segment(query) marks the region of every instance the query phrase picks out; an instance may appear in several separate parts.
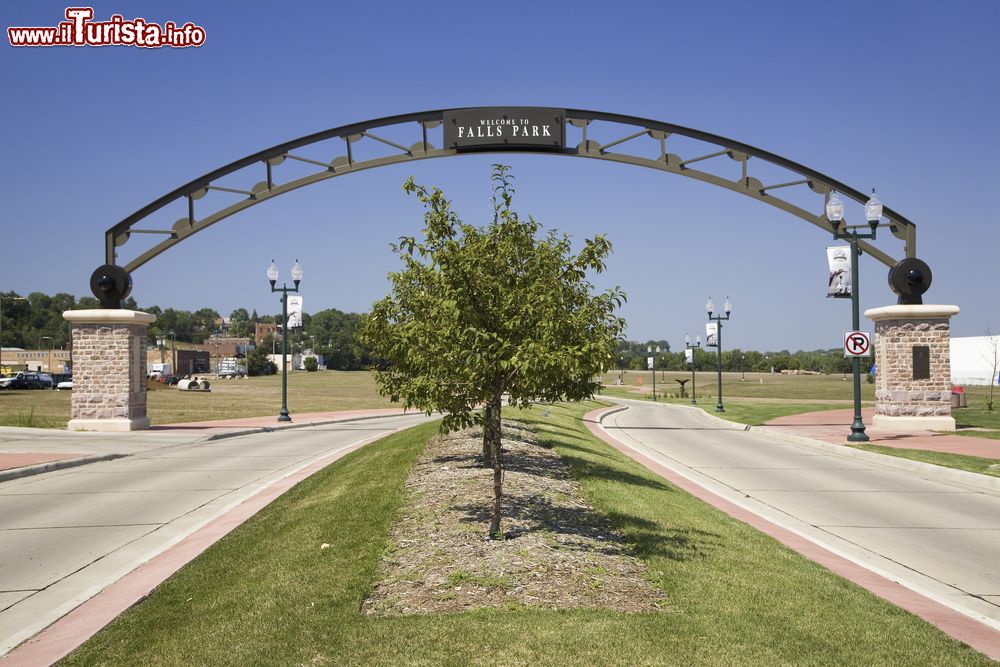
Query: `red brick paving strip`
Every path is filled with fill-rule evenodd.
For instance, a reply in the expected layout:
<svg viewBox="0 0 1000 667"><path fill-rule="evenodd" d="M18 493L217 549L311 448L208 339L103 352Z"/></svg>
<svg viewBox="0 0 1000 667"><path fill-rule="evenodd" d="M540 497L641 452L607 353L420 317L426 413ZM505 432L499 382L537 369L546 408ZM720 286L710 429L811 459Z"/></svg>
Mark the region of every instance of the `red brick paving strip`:
<svg viewBox="0 0 1000 667"><path fill-rule="evenodd" d="M5 452L0 453L0 470L6 470L76 458L81 458L88 455L84 453L47 453L43 454L37 453Z"/></svg>
<svg viewBox="0 0 1000 667"><path fill-rule="evenodd" d="M1000 460L1000 440L928 431L919 431L907 433L894 433L867 426L866 433L871 439L869 444L891 447L967 455ZM850 425L853 420L853 409L844 409L797 414L777 418L766 423L766 427L776 427L797 434L836 444L846 444L846 438L850 433ZM871 425L875 409L867 408L862 410L862 418L866 425Z"/></svg>
<svg viewBox="0 0 1000 667"><path fill-rule="evenodd" d="M584 415L584 422L593 434L642 465L694 496L733 517L770 536L802 555L897 606L916 615L937 627L952 637L965 643L995 660L1000 660L1000 632L852 562L713 493L615 439L600 427L600 417L621 408L601 408Z"/></svg>

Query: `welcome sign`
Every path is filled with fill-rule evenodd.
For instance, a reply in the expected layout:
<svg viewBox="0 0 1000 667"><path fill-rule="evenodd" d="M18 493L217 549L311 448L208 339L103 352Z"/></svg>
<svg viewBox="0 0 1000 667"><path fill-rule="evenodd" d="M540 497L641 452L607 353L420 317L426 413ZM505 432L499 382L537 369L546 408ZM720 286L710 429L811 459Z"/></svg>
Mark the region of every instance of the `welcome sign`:
<svg viewBox="0 0 1000 667"><path fill-rule="evenodd" d="M565 144L565 110L539 107L487 107L459 109L444 112L444 133L445 147L459 149L467 148L478 149L486 148L519 150L527 148L538 149L562 149Z"/></svg>

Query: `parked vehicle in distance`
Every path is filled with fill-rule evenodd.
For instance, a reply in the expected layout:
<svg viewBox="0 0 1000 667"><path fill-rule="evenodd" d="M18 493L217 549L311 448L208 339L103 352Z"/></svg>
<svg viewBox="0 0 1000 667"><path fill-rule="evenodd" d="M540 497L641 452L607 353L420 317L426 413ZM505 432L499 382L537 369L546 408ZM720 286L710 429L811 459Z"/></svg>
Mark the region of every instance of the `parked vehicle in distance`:
<svg viewBox="0 0 1000 667"><path fill-rule="evenodd" d="M171 375L172 373L172 367L171 363L154 363L150 365L148 377L153 378L159 378Z"/></svg>
<svg viewBox="0 0 1000 667"><path fill-rule="evenodd" d="M53 387L52 379L50 375L31 372L19 372L10 377L0 379L0 389L48 389Z"/></svg>
<svg viewBox="0 0 1000 667"><path fill-rule="evenodd" d="M55 388L57 390L73 390L73 380L67 380L58 383Z"/></svg>

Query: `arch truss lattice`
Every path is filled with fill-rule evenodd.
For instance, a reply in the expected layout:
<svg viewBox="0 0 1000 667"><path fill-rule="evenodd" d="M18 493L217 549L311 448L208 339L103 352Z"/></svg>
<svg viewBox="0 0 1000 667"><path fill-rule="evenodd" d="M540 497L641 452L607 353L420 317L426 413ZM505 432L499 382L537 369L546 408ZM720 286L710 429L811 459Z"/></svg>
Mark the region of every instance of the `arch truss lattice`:
<svg viewBox="0 0 1000 667"><path fill-rule="evenodd" d="M448 145L447 124L465 110L435 110L377 119L317 132L258 152L203 175L143 207L105 232L105 259L108 264L120 264L120 255L132 250L122 266L129 273L193 235L251 206L317 182L362 170L416 160L486 152L538 152L596 159L644 167L695 179L736 192L785 211L831 234L833 230L822 212L832 190L863 205L868 196L821 173L777 155L734 140L682 126L630 116L583 110L522 107L522 111L556 111L563 139L548 145ZM883 210L893 236L903 242L903 257L916 257L916 225L888 207ZM186 214L165 230L148 227L155 214L170 206L186 208ZM863 240L858 247L891 268L898 260L888 253ZM133 250L129 243L141 235L161 236L149 247ZM476 110L503 116L511 107L495 107ZM202 201L209 192L221 195L212 199ZM298 164L294 173L287 165Z"/></svg>

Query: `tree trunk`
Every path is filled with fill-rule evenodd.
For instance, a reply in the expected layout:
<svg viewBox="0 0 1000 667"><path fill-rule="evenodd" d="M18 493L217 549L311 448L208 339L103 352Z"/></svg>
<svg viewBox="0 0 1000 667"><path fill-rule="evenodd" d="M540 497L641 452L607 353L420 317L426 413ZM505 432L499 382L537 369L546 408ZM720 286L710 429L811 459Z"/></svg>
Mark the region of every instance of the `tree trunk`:
<svg viewBox="0 0 1000 667"><path fill-rule="evenodd" d="M482 456L483 466L490 469L493 465L492 444L491 427L492 429L492 403L486 405L484 409L483 430L483 439Z"/></svg>
<svg viewBox="0 0 1000 667"><path fill-rule="evenodd" d="M492 456L493 478L493 491L489 535L491 539L500 539L502 535L500 529L502 507L503 459L501 445L501 400L499 396L493 400L487 413L488 419L486 420L491 441L490 448Z"/></svg>

